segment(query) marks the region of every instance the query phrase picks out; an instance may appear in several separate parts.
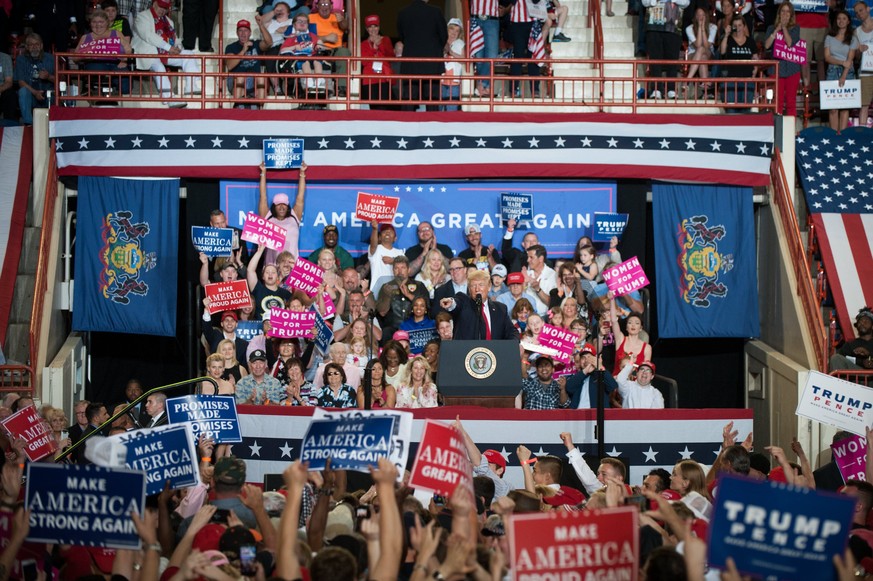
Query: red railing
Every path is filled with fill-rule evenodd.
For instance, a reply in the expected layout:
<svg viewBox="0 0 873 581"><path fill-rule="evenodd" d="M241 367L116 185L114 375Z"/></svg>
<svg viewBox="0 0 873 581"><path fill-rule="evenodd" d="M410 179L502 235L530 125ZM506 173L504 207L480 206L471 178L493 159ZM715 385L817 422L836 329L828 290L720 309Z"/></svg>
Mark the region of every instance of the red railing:
<svg viewBox="0 0 873 581"><path fill-rule="evenodd" d="M811 270L807 257L806 249L803 244L793 203L792 188L788 183L781 161L781 155L778 148L774 148L774 153L771 165L771 179L773 186L775 204L780 214L795 275L797 291L813 345L817 366L820 371L826 371L828 367L828 341L827 332L813 285Z"/></svg>
<svg viewBox="0 0 873 581"><path fill-rule="evenodd" d="M841 379L869 387L873 387L873 370L838 370L830 372L830 375Z"/></svg>
<svg viewBox="0 0 873 581"><path fill-rule="evenodd" d="M684 106L704 108L703 112L713 113L724 107L745 112L774 111L775 105L766 95L775 93L777 79L763 77L743 78L727 77L712 79L656 78L638 74L638 60L570 59L540 61L529 59L454 59L468 68L477 62L490 61L492 66L488 79L496 90L494 95L479 98L472 93L472 82L478 77L462 76L461 95L457 100L444 100L439 95L441 76L367 75L355 73L367 59L360 57L311 57L290 59L286 56L257 57L263 62L318 61L329 63L346 61L346 73L305 74L263 73L237 74L224 72L224 61L236 57L221 55L193 55L184 58L199 59L202 73L188 73L173 71L161 74L176 80L181 86L185 77L198 79L203 90L199 95L177 95L165 100L154 90L152 81L158 74L147 71L87 71L67 66L67 57L76 56L81 62L89 60L82 55L58 55L56 81L58 103L72 105L85 101L93 104L134 102L159 105L163 102L190 104L205 108L229 107L236 103L253 105L336 106L350 108L361 105L418 106L460 105L472 111L528 110L532 107L567 111L566 107L576 107L583 111L599 111L608 106L614 112L634 113L641 109L653 110ZM594 76L580 77L568 74L537 77L502 75L494 67L510 63L522 63L575 65L598 71ZM267 94L236 99L228 92L227 80L236 77L250 77L266 86ZM361 99L352 89L354 80L388 83L393 91L381 99ZM666 83L675 83L678 97L674 99L642 99L635 96L639 88L658 84L663 95L667 94ZM628 74L623 77L604 77L602 70L605 63L627 65ZM445 59L380 58L395 65L416 62L444 63ZM308 89L301 79L324 79L326 90ZM131 87L128 94L120 95L115 88L124 77ZM342 83L349 87L346 96L340 96L330 88ZM744 92L750 102L735 102L733 95ZM408 98L400 87L412 88L418 98ZM718 61L722 66L745 63L749 61ZM756 61L757 66L776 65L775 61ZM70 95L72 86L79 88L79 95ZM714 97L702 96L705 86ZM676 61L646 61L667 64ZM276 86L281 88L283 94L277 96ZM597 23L599 16L597 12L592 17Z"/></svg>

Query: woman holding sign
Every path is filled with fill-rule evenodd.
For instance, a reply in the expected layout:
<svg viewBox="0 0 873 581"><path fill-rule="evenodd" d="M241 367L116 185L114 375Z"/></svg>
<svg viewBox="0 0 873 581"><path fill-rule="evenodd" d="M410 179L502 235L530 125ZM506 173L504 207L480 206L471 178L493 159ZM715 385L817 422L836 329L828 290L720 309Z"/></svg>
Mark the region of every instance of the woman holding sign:
<svg viewBox="0 0 873 581"><path fill-rule="evenodd" d="M296 196L293 206L289 204L288 194L280 193L273 196L272 202L268 205L267 196L266 167L263 162L259 165L260 171L259 198L258 212L261 217L283 228L286 234L285 246L277 250L268 249L266 253L265 265L275 265L278 254L283 251L289 251L295 258L299 256L299 249L298 245L303 212L306 181L305 177L307 165L302 163L299 170L299 177Z"/></svg>
<svg viewBox="0 0 873 581"><path fill-rule="evenodd" d="M780 61L778 69L779 82L777 83L776 108L777 113L790 116L796 116L797 89L800 82L801 64L781 57L800 41L800 29L796 22L794 5L788 0L784 0L779 7L776 22L767 29L764 46L773 58Z"/></svg>
<svg viewBox="0 0 873 581"><path fill-rule="evenodd" d="M95 9L89 16L91 31L81 37L75 51L77 53L91 56L96 55L100 57L85 59L79 58L73 59L84 63L83 68L87 71L123 71L128 69L127 58L119 58L132 53L129 39L123 36L117 31L110 28L109 16L102 9ZM129 93L129 78L123 77L121 81L121 92L125 94ZM106 82L99 82L99 76L88 76L88 84L92 86L98 86Z"/></svg>
<svg viewBox="0 0 873 581"><path fill-rule="evenodd" d="M854 35L853 28L848 13L844 10L837 10L831 24L824 44L825 60L827 67L826 80L831 81L839 81L839 86L843 87L846 81L855 79L854 66L853 62L855 53L859 45L858 40ZM848 109L831 109L829 113L829 125L835 131L840 132L848 126Z"/></svg>

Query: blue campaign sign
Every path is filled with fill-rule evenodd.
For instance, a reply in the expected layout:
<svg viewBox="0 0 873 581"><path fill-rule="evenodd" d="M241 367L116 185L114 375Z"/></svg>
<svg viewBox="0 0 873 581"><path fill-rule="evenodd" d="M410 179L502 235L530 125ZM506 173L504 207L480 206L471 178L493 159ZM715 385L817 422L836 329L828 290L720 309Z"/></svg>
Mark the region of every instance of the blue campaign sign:
<svg viewBox="0 0 873 581"><path fill-rule="evenodd" d="M263 140L264 163L266 168L271 169L288 169L299 168L303 162L304 146L304 139L279 138L281 139L267 139Z"/></svg>
<svg viewBox="0 0 873 581"><path fill-rule="evenodd" d="M832 558L836 554L842 555L846 546L855 505L855 498L785 485L781 483L756 481L735 476L723 476L719 482L716 504L709 531L709 565L724 569L727 557L732 557L740 573L775 579L814 579L824 581L836 579Z"/></svg>
<svg viewBox="0 0 873 581"><path fill-rule="evenodd" d="M595 242L609 242L614 235L620 239L627 225L629 215L622 213L601 213L597 212L594 217L595 221L594 232L591 239Z"/></svg>
<svg viewBox="0 0 873 581"><path fill-rule="evenodd" d="M237 414L235 398L231 396L201 395L190 395L182 397L168 399L166 403L168 419L170 424L180 424L189 421L195 442L201 433L207 433L217 443L238 443L242 441Z"/></svg>
<svg viewBox="0 0 873 581"><path fill-rule="evenodd" d="M131 432L114 436L127 446L126 466L131 469L144 472L147 480L146 493L150 495L160 493L169 479L170 488L177 489L189 487L199 484L199 470L198 459L188 426L183 425Z"/></svg>
<svg viewBox="0 0 873 581"><path fill-rule="evenodd" d="M828 12L828 5L827 0L798 0L797 2L793 2L796 12L803 12L826 13Z"/></svg>
<svg viewBox="0 0 873 581"><path fill-rule="evenodd" d="M140 539L130 515L133 510L142 516L145 506L145 476L142 472L116 468L111 469L90 465L28 463L25 505L31 512L28 540L37 543L52 543L124 549L139 549Z"/></svg>
<svg viewBox="0 0 873 581"><path fill-rule="evenodd" d="M500 196L500 206L502 223L505 224L509 220L514 218L517 222L516 227L523 229L529 228L534 215L533 204L533 196L529 194L513 192L503 192Z"/></svg>
<svg viewBox="0 0 873 581"><path fill-rule="evenodd" d="M233 230L229 228L219 228L192 226L192 242L195 249L209 257L229 257L232 253L232 248Z"/></svg>
<svg viewBox="0 0 873 581"><path fill-rule="evenodd" d="M257 320L259 321L239 321L235 332L236 336L246 341L250 341L257 335L261 334L263 331L263 321Z"/></svg>
<svg viewBox="0 0 873 581"><path fill-rule="evenodd" d="M301 462L309 462L309 471L324 470L327 458L331 458L331 468L368 472L371 465L376 465L380 457L388 457L391 449L395 417L369 417L346 419L341 417L311 421L310 425L303 439L300 458Z"/></svg>
<svg viewBox="0 0 873 581"><path fill-rule="evenodd" d="M329 346L333 339L334 335L331 328L327 324L325 320L316 309L315 328L316 332L315 345L319 352L323 355L327 354Z"/></svg>
<svg viewBox="0 0 873 581"><path fill-rule="evenodd" d="M437 337L437 332L435 327L430 327L430 328L407 331L409 335L410 349L411 353L416 354L422 353L427 342Z"/></svg>
<svg viewBox="0 0 873 581"><path fill-rule="evenodd" d="M355 217L355 209L358 192L401 197L400 209L393 220L398 236L395 247L406 248L417 244L417 225L427 220L433 225L437 239L458 251L467 248L463 230L468 224L478 224L482 230L482 244L500 247L504 231L501 224L500 195L506 192L523 192L536 197L537 202L531 225L551 257L571 257L580 236L593 234L594 212L616 212L616 187L615 183L561 182L387 182L348 183L312 182L307 184L304 216L305 224L301 230L299 245L301 255L306 256L323 245L323 227L331 223L339 228L339 244L354 256L366 254L371 226ZM257 182L221 181L221 209L225 211L230 226L242 228L247 211L257 211L259 186ZM292 200L296 197L296 182L269 182L268 187L268 202L277 194L284 193Z"/></svg>

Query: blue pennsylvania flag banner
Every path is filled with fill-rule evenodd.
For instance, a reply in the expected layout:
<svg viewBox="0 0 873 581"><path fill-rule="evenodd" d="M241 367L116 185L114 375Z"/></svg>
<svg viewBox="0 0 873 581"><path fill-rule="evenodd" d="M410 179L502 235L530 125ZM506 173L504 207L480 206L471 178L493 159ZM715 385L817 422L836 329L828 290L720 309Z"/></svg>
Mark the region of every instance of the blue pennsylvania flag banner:
<svg viewBox="0 0 873 581"><path fill-rule="evenodd" d="M143 514L145 502L145 477L142 472L116 468L111 469L90 465L28 463L25 507L31 511L28 540L37 543L53 543L123 549L139 549L140 539L130 515L132 511Z"/></svg>
<svg viewBox="0 0 873 581"><path fill-rule="evenodd" d="M760 333L758 302L752 188L666 184L653 184L653 213L657 283L659 335L665 338L694 337L757 337Z"/></svg>
<svg viewBox="0 0 873 581"><path fill-rule="evenodd" d="M300 460L309 463L309 471L324 469L327 458L331 458L331 468L368 472L371 465L376 466L380 457L388 457L391 450L395 417L369 417L346 419L339 417L312 421L303 439Z"/></svg>
<svg viewBox="0 0 873 581"><path fill-rule="evenodd" d="M168 420L171 425L189 423L194 441L198 439L201 433L205 433L217 443L237 443L242 441L234 396L204 395L190 395L166 400L166 408Z"/></svg>
<svg viewBox="0 0 873 581"><path fill-rule="evenodd" d="M79 331L95 331L174 336L176 323L178 240L179 180L131 180L82 176L79 181L78 232L75 259L75 287L72 329Z"/></svg>
<svg viewBox="0 0 873 581"><path fill-rule="evenodd" d="M837 578L832 560L833 556L844 552L851 527L856 498L791 486L776 482L758 481L736 476L723 476L719 482L713 516L709 529L708 562L710 566L725 569L727 557L733 557L739 572L757 578L772 579L829 581Z"/></svg>

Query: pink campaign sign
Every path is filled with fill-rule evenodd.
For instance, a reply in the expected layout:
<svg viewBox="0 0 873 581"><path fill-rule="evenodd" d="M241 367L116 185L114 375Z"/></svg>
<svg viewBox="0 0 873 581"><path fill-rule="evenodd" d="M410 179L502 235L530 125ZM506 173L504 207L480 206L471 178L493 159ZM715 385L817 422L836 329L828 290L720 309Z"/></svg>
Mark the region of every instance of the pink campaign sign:
<svg viewBox="0 0 873 581"><path fill-rule="evenodd" d="M615 296L623 296L648 285L649 281L636 256L624 262L603 271L603 278L609 288Z"/></svg>
<svg viewBox="0 0 873 581"><path fill-rule="evenodd" d="M315 324L316 314L314 311L294 311L273 307L270 311L270 316L269 318L271 329L268 335L272 337L281 338L293 338L310 337Z"/></svg>
<svg viewBox="0 0 873 581"><path fill-rule="evenodd" d="M782 32L777 32L775 41L773 47L773 58L776 59L801 65L806 64L807 58L806 40L800 40L789 48L786 44Z"/></svg>
<svg viewBox="0 0 873 581"><path fill-rule="evenodd" d="M860 480L866 480L866 451L867 443L865 438L857 435L853 435L848 438L841 440L831 445L834 460L838 467L842 477L845 482L851 479Z"/></svg>
<svg viewBox="0 0 873 581"><path fill-rule="evenodd" d="M579 339L579 335L563 329L545 323L538 337L538 341L540 345L556 350L558 354L556 358L563 363L568 364L572 364L572 358L576 343Z"/></svg>
<svg viewBox="0 0 873 581"><path fill-rule="evenodd" d="M312 297L317 294L319 285L322 283L324 272L319 266L305 259L297 258L295 265L284 283L289 287L303 291L307 296Z"/></svg>
<svg viewBox="0 0 873 581"><path fill-rule="evenodd" d="M284 246L286 238L286 230L281 227L266 220L251 212L247 214L241 237L242 240L265 246L269 249L274 250L281 250Z"/></svg>

